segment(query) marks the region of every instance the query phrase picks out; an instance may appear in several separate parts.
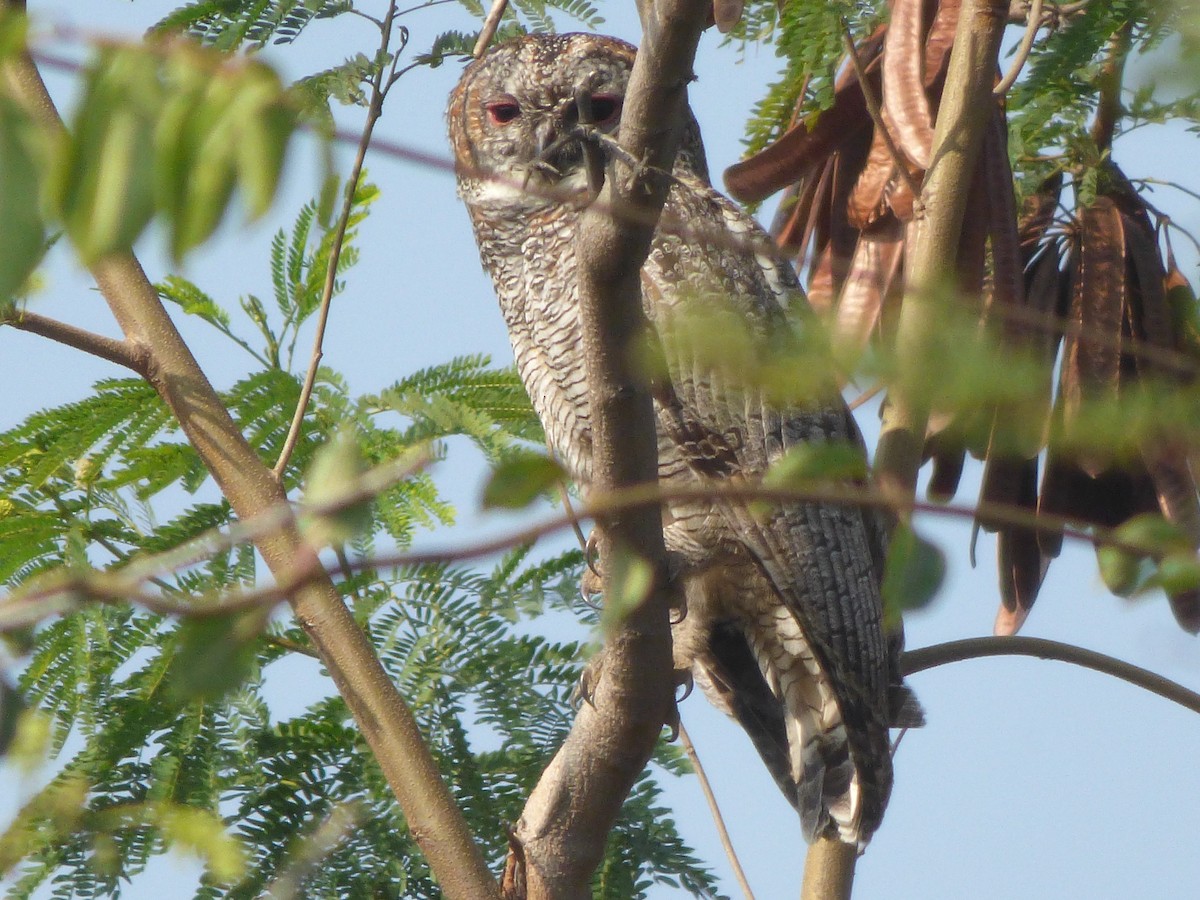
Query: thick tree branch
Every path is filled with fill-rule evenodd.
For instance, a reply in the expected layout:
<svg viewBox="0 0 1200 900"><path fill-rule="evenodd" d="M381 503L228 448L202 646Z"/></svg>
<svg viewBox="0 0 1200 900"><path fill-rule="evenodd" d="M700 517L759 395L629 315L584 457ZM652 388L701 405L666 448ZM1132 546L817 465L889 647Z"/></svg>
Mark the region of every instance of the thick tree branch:
<svg viewBox="0 0 1200 900"><path fill-rule="evenodd" d="M300 584L289 599L299 623L307 631L374 753L407 818L408 824L448 897L472 900L496 896L497 887L425 744L414 719L326 574ZM185 344L136 258L127 253L103 259L91 271L127 339L147 348L151 358L147 377L167 404L239 517L247 519L287 499L270 469L250 447ZM38 71L28 55L17 54L7 57L2 70L12 95L50 132L63 127ZM292 523L255 542L272 573L281 580L313 555ZM4 6L18 7L22 4L1 0Z"/></svg>
<svg viewBox="0 0 1200 900"><path fill-rule="evenodd" d="M22 310L15 310L4 319L3 323L20 330L41 336L124 367L144 376L148 373L149 355L144 348L129 340L118 340L88 331L48 317Z"/></svg>
<svg viewBox="0 0 1200 900"><path fill-rule="evenodd" d="M1071 663L1120 679L1180 705L1193 712L1200 713L1200 695L1151 671L1088 649L1047 639L1017 636L967 638L904 652L901 661L902 674L907 676L952 662L996 656L1017 655Z"/></svg>
<svg viewBox="0 0 1200 900"><path fill-rule="evenodd" d="M810 846L806 859L801 894L802 900L848 900L851 896L857 851L855 847L827 836L820 838Z"/></svg>
<svg viewBox="0 0 1200 900"><path fill-rule="evenodd" d="M625 98L620 130L622 154L614 161L599 203L587 210L576 243L583 345L588 375L594 490L657 482L657 444L653 409L647 387L635 371L630 351L645 327L640 274L670 182L660 174L670 172L682 130L688 85L708 0L664 0L643 11L644 35ZM583 705L571 731L531 795L515 831L504 884L508 897L571 898L590 896L590 880L624 800L649 757L663 725L672 714L673 688L668 586L660 514L654 504L599 517L601 558L609 562L622 553L637 553L655 572L650 597L629 613L605 647L602 671L590 702ZM613 210L636 209L635 221L611 214ZM611 565L606 565L605 595L611 597Z"/></svg>
<svg viewBox="0 0 1200 900"><path fill-rule="evenodd" d="M929 401L919 388L936 375L926 369L927 349L944 321L942 288L951 282L959 236L966 211L967 186L977 163L985 129L996 102L992 96L1000 41L1008 18L1008 4L997 0L963 0L945 86L938 113L931 164L922 185L923 216L917 220L917 234L906 256L906 289L895 339L900 374L890 393L876 455L876 478L882 489L898 501L911 496L915 488L929 411Z"/></svg>

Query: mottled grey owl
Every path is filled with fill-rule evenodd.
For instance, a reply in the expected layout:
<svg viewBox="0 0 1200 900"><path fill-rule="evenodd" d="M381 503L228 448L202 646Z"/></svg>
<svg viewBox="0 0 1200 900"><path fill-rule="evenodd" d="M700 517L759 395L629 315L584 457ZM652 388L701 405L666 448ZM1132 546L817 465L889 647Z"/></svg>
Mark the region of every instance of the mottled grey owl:
<svg viewBox="0 0 1200 900"><path fill-rule="evenodd" d="M875 513L842 505L795 504L767 513L739 501L671 502L663 515L666 546L683 582L687 613L673 629L676 666L690 670L713 704L742 723L789 801L799 810L806 839L828 834L862 847L879 824L892 784L888 726L917 724L921 711L896 674L899 641L884 634L879 588L885 533ZM529 36L504 44L469 66L451 98L448 116L460 194L468 207L484 266L493 280L514 349L518 369L555 452L586 491L592 466L588 395L580 335L574 241L588 185L576 97L581 89L590 96L591 119L602 133L616 137L635 48L611 37L577 34ZM697 349L695 334L674 324L683 309L698 305L735 315L745 333L765 342L789 330L785 306L805 303L792 270L761 250L770 244L756 223L709 186L698 130L691 115L673 177L661 223L642 273L644 308L665 361L665 373L653 379L661 481L691 487L715 480L760 476L791 447L808 442L862 440L836 389L823 400L784 408Z"/></svg>

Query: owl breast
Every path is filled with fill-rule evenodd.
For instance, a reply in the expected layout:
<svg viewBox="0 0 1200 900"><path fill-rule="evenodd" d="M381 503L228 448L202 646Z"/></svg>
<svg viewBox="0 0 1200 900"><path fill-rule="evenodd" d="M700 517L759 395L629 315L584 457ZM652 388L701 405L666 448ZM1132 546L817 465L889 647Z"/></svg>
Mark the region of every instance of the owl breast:
<svg viewBox="0 0 1200 900"><path fill-rule="evenodd" d="M484 266L492 278L514 352L518 372L554 451L574 479L585 485L591 476L591 431L589 421L586 375L581 342L573 236L580 213L564 204L533 205L515 214L510 203L496 209L485 203L470 206L471 217Z"/></svg>

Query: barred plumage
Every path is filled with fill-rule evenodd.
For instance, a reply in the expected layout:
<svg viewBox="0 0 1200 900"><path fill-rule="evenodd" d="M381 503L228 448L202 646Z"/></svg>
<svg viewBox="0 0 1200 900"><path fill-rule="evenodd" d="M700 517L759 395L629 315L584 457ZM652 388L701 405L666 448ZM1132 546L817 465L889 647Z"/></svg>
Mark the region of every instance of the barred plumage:
<svg viewBox="0 0 1200 900"><path fill-rule="evenodd" d="M789 504L767 514L742 501L672 503L664 513L664 537L683 582L687 611L673 633L677 666L690 669L712 702L744 726L785 795L798 809L806 839L830 833L862 847L879 824L893 782L887 727L919 723L920 711L896 674L897 635L885 635L879 590L886 531L877 513L835 504ZM449 124L461 195L468 207L485 268L492 277L523 380L554 449L585 490L590 476L591 445L586 377L580 344L574 244L587 183L574 100L579 89L590 91L600 130L614 136L635 48L615 39L592 35L532 35L498 47L468 68L450 101ZM709 186L698 130L690 124L681 149L664 213L642 273L644 307L665 367L652 381L658 425L659 471L663 482L680 485L759 476L795 445L824 441L862 442L852 418L832 384L819 400L781 405L706 350L703 333L686 325L693 310L731 318L757 347L790 339L787 306L805 303L792 270L768 251L769 241L755 222Z"/></svg>

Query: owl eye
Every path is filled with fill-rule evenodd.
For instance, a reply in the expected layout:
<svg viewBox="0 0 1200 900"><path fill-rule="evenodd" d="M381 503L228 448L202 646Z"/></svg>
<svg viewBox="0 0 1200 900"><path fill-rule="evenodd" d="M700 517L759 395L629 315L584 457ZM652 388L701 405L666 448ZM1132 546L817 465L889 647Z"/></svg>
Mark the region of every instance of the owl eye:
<svg viewBox="0 0 1200 900"><path fill-rule="evenodd" d="M511 99L505 99L486 104L486 108L490 120L493 124L500 125L508 124L520 116L520 108L516 101Z"/></svg>
<svg viewBox="0 0 1200 900"><path fill-rule="evenodd" d="M596 124L607 124L615 120L620 114L622 102L620 97L613 94L602 93L591 95L592 114Z"/></svg>

